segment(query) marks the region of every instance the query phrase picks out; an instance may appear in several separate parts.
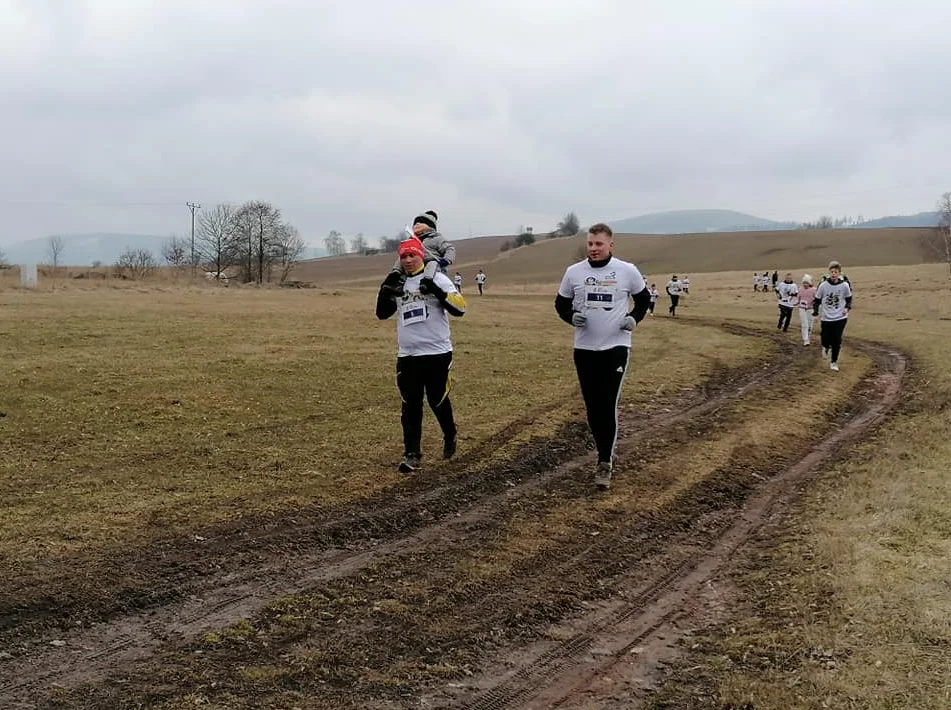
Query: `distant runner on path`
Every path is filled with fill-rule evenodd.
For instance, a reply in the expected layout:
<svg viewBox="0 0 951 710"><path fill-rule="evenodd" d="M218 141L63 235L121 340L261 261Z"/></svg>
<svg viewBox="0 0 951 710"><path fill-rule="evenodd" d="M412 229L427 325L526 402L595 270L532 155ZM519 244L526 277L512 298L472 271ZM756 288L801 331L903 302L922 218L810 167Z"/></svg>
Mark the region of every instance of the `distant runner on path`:
<svg viewBox="0 0 951 710"><path fill-rule="evenodd" d="M676 318L676 311L682 290L682 286L676 274L674 274L666 286L666 291L670 298L669 315Z"/></svg>
<svg viewBox="0 0 951 710"><path fill-rule="evenodd" d="M798 288L794 282L792 274L787 272L784 277L783 281L777 285L776 290L779 312L779 317L777 328L784 332L788 332L793 310L798 303Z"/></svg>
<svg viewBox="0 0 951 710"><path fill-rule="evenodd" d="M479 295L483 295L483 291L485 282L487 277L482 268L479 270L475 278L476 283L478 287Z"/></svg>

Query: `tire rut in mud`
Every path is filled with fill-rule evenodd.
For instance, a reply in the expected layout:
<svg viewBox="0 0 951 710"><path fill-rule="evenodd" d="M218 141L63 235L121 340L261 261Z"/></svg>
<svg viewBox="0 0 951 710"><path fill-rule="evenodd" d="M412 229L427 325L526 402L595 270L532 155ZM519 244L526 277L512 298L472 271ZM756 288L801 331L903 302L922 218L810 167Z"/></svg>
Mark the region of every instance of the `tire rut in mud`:
<svg viewBox="0 0 951 710"><path fill-rule="evenodd" d="M315 555L294 555L282 565L271 560L233 577L231 583L205 589L200 598L162 607L151 606L150 614L121 619L100 631L81 633L68 643L68 648L104 641L112 627L112 640L90 652L71 655L79 670L70 675L64 651L31 656L33 673L21 674L17 683L0 688L0 698L21 700L54 680L64 684L91 680L137 657L143 657L162 644L245 617L279 596L296 593L320 583L337 580L343 592L350 586L360 588L360 579L349 586L347 576L364 569L387 571L389 557L401 558L400 566L411 571L415 558L422 578L434 555L451 553L453 544L468 544L468 538L491 537L493 528L504 523L500 507L545 488L561 487L560 498L584 495L584 489L566 480L579 463L558 467L555 462L568 456L578 457L584 449L583 429L571 451L555 451L544 457L532 453L515 462L494 486L474 485L468 480L416 492L390 514L399 515L411 508L449 497L453 504L414 518L409 525L379 537L350 538L351 549L327 549ZM660 427L669 430L667 439L652 433L658 452L699 431L697 423L728 400L745 395L752 387L777 380L788 363L788 351L775 366L742 372L725 372L709 386L706 400L693 395L694 406L678 414L660 416L642 424L641 433ZM572 561L554 560L554 575L582 574L593 567L617 576L631 560L611 561L613 544L576 550ZM535 619L526 619L526 629L534 623L554 621L578 610L579 598L563 594L564 599L543 602ZM638 545L642 554L652 549L658 554L665 546L648 524L643 531L627 530L627 541ZM475 588L452 602L474 605L473 613L493 616L493 596ZM624 436L636 438L640 430L625 423ZM691 529L688 520L670 520L673 528ZM530 581L538 573L528 569L518 572ZM285 542L278 534L268 542L278 547ZM693 429L677 430L678 423L692 424ZM501 605L506 609L519 602L510 600ZM300 574L287 574L296 567ZM379 530L371 525L362 529Z"/></svg>
<svg viewBox="0 0 951 710"><path fill-rule="evenodd" d="M691 551L672 569L631 593L623 592L559 631L568 638L556 644L537 643L519 653L525 661L513 671L508 663L471 684L484 687L473 695L460 694L447 706L430 697L431 707L453 707L468 710L502 710L520 708L582 708L586 710L629 707L649 688L660 664L676 657L675 645L698 620L705 596L704 586L765 523L774 509L794 498L800 486L822 465L842 456L842 448L867 436L898 402L908 362L907 356L880 344L853 340L849 342L874 360L876 370L855 388L858 405L845 413L837 428L794 463L770 478L750 497L735 520L724 519L711 537L711 544Z"/></svg>

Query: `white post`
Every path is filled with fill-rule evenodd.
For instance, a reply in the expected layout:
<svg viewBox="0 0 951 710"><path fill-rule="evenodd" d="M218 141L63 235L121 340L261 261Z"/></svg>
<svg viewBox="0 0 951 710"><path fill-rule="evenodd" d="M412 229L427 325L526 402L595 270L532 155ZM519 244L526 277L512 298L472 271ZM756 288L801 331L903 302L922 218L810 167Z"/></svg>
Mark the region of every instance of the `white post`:
<svg viewBox="0 0 951 710"><path fill-rule="evenodd" d="M37 264L24 264L20 266L20 286L26 288L34 288L37 284Z"/></svg>

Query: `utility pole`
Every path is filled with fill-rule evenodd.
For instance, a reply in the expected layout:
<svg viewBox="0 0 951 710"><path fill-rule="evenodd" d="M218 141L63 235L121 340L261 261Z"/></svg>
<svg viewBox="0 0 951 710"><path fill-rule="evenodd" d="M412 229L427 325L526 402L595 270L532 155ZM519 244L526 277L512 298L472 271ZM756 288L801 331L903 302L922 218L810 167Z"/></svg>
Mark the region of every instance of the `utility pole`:
<svg viewBox="0 0 951 710"><path fill-rule="evenodd" d="M196 209L200 209L201 205L198 203L189 201L185 204L190 208L191 214L191 263L193 270L196 265L195 254L195 213Z"/></svg>

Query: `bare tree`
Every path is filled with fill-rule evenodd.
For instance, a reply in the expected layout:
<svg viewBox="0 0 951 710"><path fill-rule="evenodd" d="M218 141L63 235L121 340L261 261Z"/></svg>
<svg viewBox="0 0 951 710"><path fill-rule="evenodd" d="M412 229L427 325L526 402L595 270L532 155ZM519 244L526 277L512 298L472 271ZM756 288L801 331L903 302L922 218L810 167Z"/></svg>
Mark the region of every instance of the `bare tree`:
<svg viewBox="0 0 951 710"><path fill-rule="evenodd" d="M59 262L64 250L65 246L63 238L59 236L51 236L48 241L47 250L47 255L49 259L49 262L53 269L53 274L55 276Z"/></svg>
<svg viewBox="0 0 951 710"><path fill-rule="evenodd" d="M935 230L935 236L930 242L933 249L944 258L945 262L949 265L949 272L951 272L951 192L947 192L942 195L937 204L938 218L938 225Z"/></svg>
<svg viewBox="0 0 951 710"><path fill-rule="evenodd" d="M6 256L2 249L0 249L0 269L4 269L9 268L9 264Z"/></svg>
<svg viewBox="0 0 951 710"><path fill-rule="evenodd" d="M128 247L119 257L115 265L116 272L136 280L148 277L153 273L157 266L154 256L150 250L146 249L135 249Z"/></svg>
<svg viewBox="0 0 951 710"><path fill-rule="evenodd" d="M573 211L569 211L557 225L555 230L551 236L572 236L578 233L580 229L580 222L578 217Z"/></svg>
<svg viewBox="0 0 951 710"><path fill-rule="evenodd" d="M284 283L295 263L299 261L306 245L297 228L287 224L283 224L278 231L276 243L274 249L274 260L280 267L280 283Z"/></svg>
<svg viewBox="0 0 951 710"><path fill-rule="evenodd" d="M173 235L163 243L161 255L166 264L173 268L176 274L189 266L189 245L183 238Z"/></svg>
<svg viewBox="0 0 951 710"><path fill-rule="evenodd" d="M397 251L401 240L400 236L393 237L381 236L379 239L380 251L386 253Z"/></svg>
<svg viewBox="0 0 951 710"><path fill-rule="evenodd" d="M196 231L196 254L198 259L210 271L216 274L220 274L240 258L243 241L240 237L237 225L237 210L232 204L224 203L199 213ZM248 265L248 273L251 273L250 259Z"/></svg>
<svg viewBox="0 0 951 710"><path fill-rule="evenodd" d="M368 244L362 233L359 233L351 239L350 246L350 251L360 254L364 254L368 248Z"/></svg>
<svg viewBox="0 0 951 710"><path fill-rule="evenodd" d="M263 284L265 273L269 273L274 244L279 240L277 236L283 225L280 211L268 202L258 201L251 201L242 205L235 214L234 227L236 237L240 244L240 251L247 282L256 281Z"/></svg>
<svg viewBox="0 0 951 710"><path fill-rule="evenodd" d="M338 256L344 254L346 251L346 244L342 235L336 230L331 230L325 238L324 241L327 252L332 256Z"/></svg>

